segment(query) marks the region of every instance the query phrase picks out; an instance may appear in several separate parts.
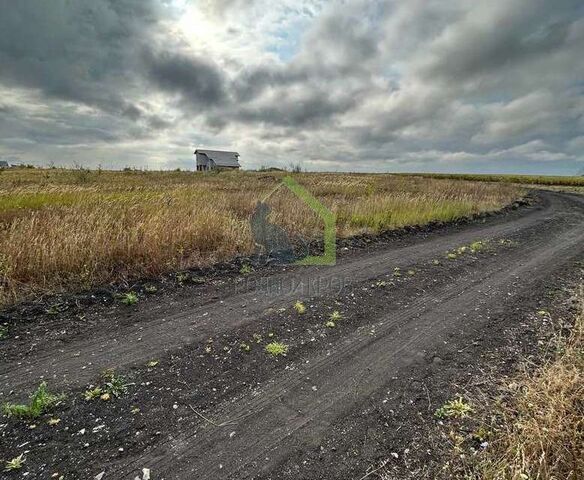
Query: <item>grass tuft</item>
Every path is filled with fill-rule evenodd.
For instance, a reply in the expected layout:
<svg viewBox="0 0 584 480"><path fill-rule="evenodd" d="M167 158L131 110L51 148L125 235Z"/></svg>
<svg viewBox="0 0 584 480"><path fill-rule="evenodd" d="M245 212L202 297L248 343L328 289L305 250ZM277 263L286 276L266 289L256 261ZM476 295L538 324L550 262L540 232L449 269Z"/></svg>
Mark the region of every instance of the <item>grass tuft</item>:
<svg viewBox="0 0 584 480"><path fill-rule="evenodd" d="M6 462L4 470L7 472L21 469L22 468L25 461L24 453Z"/></svg>
<svg viewBox="0 0 584 480"><path fill-rule="evenodd" d="M245 275L249 274L253 272L253 269L249 264L245 264L241 266L240 270L240 274Z"/></svg>
<svg viewBox="0 0 584 480"><path fill-rule="evenodd" d="M298 314L304 314L306 310L306 308L304 304L302 302L298 301L296 301L293 307Z"/></svg>
<svg viewBox="0 0 584 480"><path fill-rule="evenodd" d="M48 410L56 405L66 397L62 394L58 395L53 394L48 391L46 382L42 382L32 396L31 395L29 404L21 404L5 403L2 407L3 412L6 416L25 419L32 419L37 418Z"/></svg>
<svg viewBox="0 0 584 480"><path fill-rule="evenodd" d="M438 418L464 418L468 416L472 411L471 405L463 400L461 396L460 398L447 402L435 411L435 416Z"/></svg>
<svg viewBox="0 0 584 480"><path fill-rule="evenodd" d="M265 346L265 351L269 354L274 357L282 355L286 355L288 351L289 346L285 344L280 342L271 342Z"/></svg>
<svg viewBox="0 0 584 480"><path fill-rule="evenodd" d="M125 304L126 305L133 305L137 303L138 301L138 297L136 293L132 292L124 293L121 297L121 302Z"/></svg>

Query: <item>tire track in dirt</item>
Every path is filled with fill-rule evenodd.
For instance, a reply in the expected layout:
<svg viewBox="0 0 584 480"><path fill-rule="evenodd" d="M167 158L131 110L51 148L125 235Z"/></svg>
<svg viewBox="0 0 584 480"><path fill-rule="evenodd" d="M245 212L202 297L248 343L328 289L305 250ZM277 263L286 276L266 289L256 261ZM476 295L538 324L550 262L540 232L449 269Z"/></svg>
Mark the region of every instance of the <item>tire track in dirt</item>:
<svg viewBox="0 0 584 480"><path fill-rule="evenodd" d="M213 334L251 322L268 309L287 305L298 296L292 286L317 280L321 288L315 293L316 297L331 294L332 280L342 278L348 285L375 278L388 269L397 266L401 268L428 260L451 249L474 240L499 238L551 222L557 222L560 229L576 208L582 208L581 199L566 195L545 193L543 197L545 202L544 208L536 209L514 221L493 225L472 225L459 232L401 248L377 251L370 255L362 255L342 261L333 267L302 267L290 273L279 273L269 278L282 286L278 295L258 289L239 294L186 311L178 311L162 317L156 312L155 317L146 319L138 325L130 325L85 339L75 339L57 351L39 351L31 358L23 358L3 366L0 370L1 387L0 392L30 388L42 378L49 379L55 387L63 386L76 387L93 379L104 369L110 367L122 368L145 361L151 357L206 338Z"/></svg>

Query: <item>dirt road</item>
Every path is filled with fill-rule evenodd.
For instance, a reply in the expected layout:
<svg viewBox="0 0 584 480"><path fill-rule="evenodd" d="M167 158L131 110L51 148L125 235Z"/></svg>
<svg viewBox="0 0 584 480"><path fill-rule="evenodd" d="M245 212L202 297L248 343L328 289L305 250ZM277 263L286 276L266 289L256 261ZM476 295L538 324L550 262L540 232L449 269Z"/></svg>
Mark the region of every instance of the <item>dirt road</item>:
<svg viewBox="0 0 584 480"><path fill-rule="evenodd" d="M336 267L274 267L242 277L216 278L172 295L155 295L132 307L116 305L92 306L77 317L75 328L68 329L66 320L47 316L15 326L3 344L3 362L0 368L0 401L20 399L44 378L54 390L66 391L72 399L64 404L57 429L45 425L32 429L10 422L2 426L2 458L19 455L18 445L27 441L29 478L49 478L54 471L68 478L91 478L104 471L104 479L134 478L142 468L150 468L154 479L333 478L360 478L369 464L389 455L392 442L402 444L412 435L412 422L397 415L412 384L445 383L462 369L460 364L498 348L503 330L524 319L523 312L539 309L553 283L572 274L584 257L584 197L540 191L534 205L472 223L372 243L366 248L342 251ZM113 366L130 380L128 397L108 402L79 400L88 384L98 382L100 371ZM429 412L444 395L425 387L425 394L414 396ZM271 358L263 350L274 339L289 345L288 356ZM307 306L304 314L297 313L291 306L299 299ZM332 311L339 311L342 318L326 326ZM157 366L145 365L156 358Z"/></svg>

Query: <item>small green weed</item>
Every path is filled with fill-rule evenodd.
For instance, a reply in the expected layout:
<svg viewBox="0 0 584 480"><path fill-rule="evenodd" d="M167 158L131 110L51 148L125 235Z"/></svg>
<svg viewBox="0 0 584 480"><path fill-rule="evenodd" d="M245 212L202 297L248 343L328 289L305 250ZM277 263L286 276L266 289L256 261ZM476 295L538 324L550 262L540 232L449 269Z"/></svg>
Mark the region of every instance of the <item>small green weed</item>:
<svg viewBox="0 0 584 480"><path fill-rule="evenodd" d="M8 334L8 327L6 326L0 325L0 340L7 338Z"/></svg>
<svg viewBox="0 0 584 480"><path fill-rule="evenodd" d="M447 258L453 260L457 258L457 254L455 253L448 253L447 256Z"/></svg>
<svg viewBox="0 0 584 480"><path fill-rule="evenodd" d="M248 264L244 264L240 269L240 274L246 275L251 273L253 272L253 268Z"/></svg>
<svg viewBox="0 0 584 480"><path fill-rule="evenodd" d="M328 320L325 324L326 327L331 328L335 328L336 325L334 321Z"/></svg>
<svg viewBox="0 0 584 480"><path fill-rule="evenodd" d="M22 404L17 404L5 403L2 407L3 412L6 416L11 417L31 419L37 418L48 410L56 405L63 400L66 396L52 394L48 391L46 382L42 382L30 398L30 402L28 405Z"/></svg>
<svg viewBox="0 0 584 480"><path fill-rule="evenodd" d="M471 404L466 403L460 396L459 398L451 401L447 402L435 411L435 416L438 418L463 418L467 416L472 410Z"/></svg>
<svg viewBox="0 0 584 480"><path fill-rule="evenodd" d="M60 311L58 305L52 305L44 312L49 315L58 315Z"/></svg>
<svg viewBox="0 0 584 480"><path fill-rule="evenodd" d="M152 294L157 292L158 290L156 286L149 284L144 287L144 291L147 293Z"/></svg>
<svg viewBox="0 0 584 480"><path fill-rule="evenodd" d="M470 246L471 252L474 253L482 251L485 248L486 244L484 241L475 241L470 244Z"/></svg>
<svg viewBox="0 0 584 480"><path fill-rule="evenodd" d="M126 394L128 390L125 382L125 378L119 375L117 375L113 369L106 369L102 374L102 378L104 382L104 386L103 388L104 392L116 397L120 397L125 394Z"/></svg>
<svg viewBox="0 0 584 480"><path fill-rule="evenodd" d="M242 342L240 345L240 350L247 352L251 351L251 346L245 342Z"/></svg>
<svg viewBox="0 0 584 480"><path fill-rule="evenodd" d="M268 344L267 344L265 348L265 351L269 354L274 357L282 355L285 355L288 351L288 345L285 344L280 342L272 342Z"/></svg>
<svg viewBox="0 0 584 480"><path fill-rule="evenodd" d="M302 314L305 313L306 309L305 305L302 302L298 301L294 304L294 308L298 314Z"/></svg>
<svg viewBox="0 0 584 480"><path fill-rule="evenodd" d="M95 399L99 397L103 394L103 390L99 387L94 387L96 388L89 389L84 392L84 398L86 401L90 401Z"/></svg>
<svg viewBox="0 0 584 480"><path fill-rule="evenodd" d="M341 320L342 316L339 311L335 310L330 314L329 319L334 322Z"/></svg>
<svg viewBox="0 0 584 480"><path fill-rule="evenodd" d="M4 470L7 472L21 469L22 468L25 461L24 454L22 454L6 462Z"/></svg>
<svg viewBox="0 0 584 480"><path fill-rule="evenodd" d="M121 297L121 302L125 304L126 305L133 305L137 303L138 301L138 297L136 293L132 292L124 293Z"/></svg>

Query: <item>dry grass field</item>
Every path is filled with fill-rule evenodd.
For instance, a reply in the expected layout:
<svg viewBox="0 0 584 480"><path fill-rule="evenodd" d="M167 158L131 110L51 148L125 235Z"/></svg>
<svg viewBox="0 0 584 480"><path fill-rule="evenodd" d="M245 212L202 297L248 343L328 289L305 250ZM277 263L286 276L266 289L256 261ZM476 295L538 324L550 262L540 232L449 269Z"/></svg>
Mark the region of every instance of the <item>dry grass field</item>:
<svg viewBox="0 0 584 480"><path fill-rule="evenodd" d="M499 182L510 183L525 185L549 186L558 187L574 187L579 188L584 187L584 175L576 176L562 176L540 175L521 175L503 174L499 175L495 174L412 174L416 176L421 176L429 178L456 179L462 180L477 181Z"/></svg>
<svg viewBox="0 0 584 480"><path fill-rule="evenodd" d="M207 264L252 252L254 247L248 220L257 201L269 194L279 183L284 173L241 172L206 174L189 172L99 171L52 169L0 170L0 302L5 304L46 292L83 288ZM373 232L436 221L448 221L486 211L498 209L522 195L521 189L504 183L491 183L392 175L314 174L295 174L295 178L336 214L338 235L344 237L364 232ZM322 229L321 222L307 207L283 187L269 197L273 220L292 234L313 239Z"/></svg>

